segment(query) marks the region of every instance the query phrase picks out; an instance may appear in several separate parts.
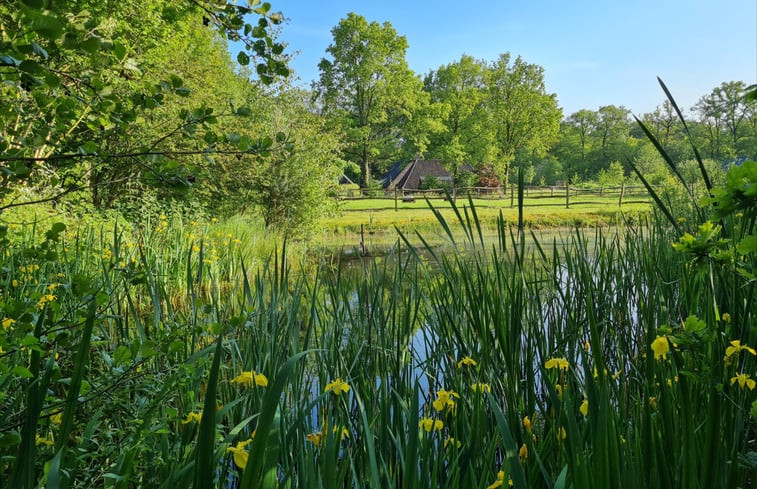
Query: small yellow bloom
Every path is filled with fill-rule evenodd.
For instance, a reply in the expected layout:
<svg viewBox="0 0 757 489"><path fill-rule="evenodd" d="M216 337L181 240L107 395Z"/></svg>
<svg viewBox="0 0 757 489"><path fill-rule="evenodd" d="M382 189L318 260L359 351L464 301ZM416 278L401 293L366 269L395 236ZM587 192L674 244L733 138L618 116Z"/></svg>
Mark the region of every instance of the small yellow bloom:
<svg viewBox="0 0 757 489"><path fill-rule="evenodd" d="M742 351L746 351L753 355L757 355L757 351L747 345L741 345L740 340L734 340L730 342L730 346L726 348L726 359L730 359L733 355L737 355Z"/></svg>
<svg viewBox="0 0 757 489"><path fill-rule="evenodd" d="M50 438L46 436L42 438L39 434L35 434L35 442L36 446L44 445L46 446L50 446L54 445L54 441Z"/></svg>
<svg viewBox="0 0 757 489"><path fill-rule="evenodd" d="M668 339L666 336L657 336L650 346L653 351L655 360L665 357L669 350L670 349Z"/></svg>
<svg viewBox="0 0 757 489"><path fill-rule="evenodd" d="M753 390L757 383L754 379L751 379L749 374L740 373L730 379L731 386L737 382L738 382L740 389L748 388L749 390Z"/></svg>
<svg viewBox="0 0 757 489"><path fill-rule="evenodd" d="M200 412L193 412L195 411L188 413L187 418L180 423L183 424L188 424L192 422L195 422L200 423L202 418L202 413Z"/></svg>
<svg viewBox="0 0 757 489"><path fill-rule="evenodd" d="M11 281L11 285L14 287L18 287L19 283L18 280L14 279Z"/></svg>
<svg viewBox="0 0 757 489"><path fill-rule="evenodd" d="M427 432L434 430L438 431L443 429L444 424L441 420L425 417L419 421L419 427L423 429Z"/></svg>
<svg viewBox="0 0 757 489"><path fill-rule="evenodd" d="M519 457L522 463L524 461L528 458L528 449L525 443L523 443L520 448L519 451Z"/></svg>
<svg viewBox="0 0 757 489"><path fill-rule="evenodd" d="M730 323L731 321L731 316L730 314L726 312L727 313L723 313L721 317L722 321L726 323Z"/></svg>
<svg viewBox="0 0 757 489"><path fill-rule="evenodd" d="M449 436L445 439L443 447L446 448L449 446L455 446L456 448L460 448L461 446L461 442Z"/></svg>
<svg viewBox="0 0 757 489"><path fill-rule="evenodd" d="M257 373L254 371L245 371L240 374L231 380L232 383L236 383L244 385L248 387L258 386L265 387L268 385L268 380L266 376L262 374Z"/></svg>
<svg viewBox="0 0 757 489"><path fill-rule="evenodd" d="M51 418L49 418L52 423L56 425L60 425L62 422L62 413L58 413L56 414L49 417Z"/></svg>
<svg viewBox="0 0 757 489"><path fill-rule="evenodd" d="M560 384L556 384L555 386L555 390L556 390L560 399L562 399L563 395L563 391L564 389L562 385Z"/></svg>
<svg viewBox="0 0 757 489"><path fill-rule="evenodd" d="M337 396L341 395L342 393L346 393L350 390L350 386L340 378L337 378L327 384L325 388L325 392L331 392Z"/></svg>
<svg viewBox="0 0 757 489"><path fill-rule="evenodd" d="M437 392L437 399L433 402L433 406L436 411L440 412L445 410L445 409L454 413L456 407L456 403L454 398L460 398L459 394L454 391L447 391L443 389L438 391Z"/></svg>
<svg viewBox="0 0 757 489"><path fill-rule="evenodd" d="M497 480L487 487L487 489L495 489L502 486L504 482L504 471L500 470L497 475Z"/></svg>
<svg viewBox="0 0 757 489"><path fill-rule="evenodd" d="M556 369L568 371L569 367L569 363L565 358L561 357L559 358L552 358L548 360L545 364L545 369Z"/></svg>
<svg viewBox="0 0 757 489"><path fill-rule="evenodd" d="M584 399L582 403L579 408L579 410L584 417L586 417L588 414L588 400Z"/></svg>
<svg viewBox="0 0 757 489"><path fill-rule="evenodd" d="M489 384L487 383L475 383L471 385L474 392L487 393L491 393L491 388Z"/></svg>
<svg viewBox="0 0 757 489"><path fill-rule="evenodd" d="M649 397L648 401L651 408L656 410L657 408L657 406L656 397L652 396L650 397Z"/></svg>
<svg viewBox="0 0 757 489"><path fill-rule="evenodd" d="M567 436L565 428L561 426L558 430L556 434L557 439L561 442L565 440Z"/></svg>
<svg viewBox="0 0 757 489"><path fill-rule="evenodd" d="M466 356L458 362L457 365L458 368L462 368L464 366L470 366L475 367L478 363L469 356Z"/></svg>
<svg viewBox="0 0 757 489"><path fill-rule="evenodd" d="M587 339L584 344L584 348L585 352L588 352L590 349L590 343L588 339Z"/></svg>
<svg viewBox="0 0 757 489"><path fill-rule="evenodd" d="M16 321L15 319L9 318L8 319L7 317L2 319L2 328L7 331L10 327L12 330L12 326Z"/></svg>
<svg viewBox="0 0 757 489"><path fill-rule="evenodd" d="M321 431L312 433L306 435L306 441L310 442L311 443L315 446L317 447L321 446L321 445L323 439L323 435Z"/></svg>
<svg viewBox="0 0 757 489"><path fill-rule="evenodd" d="M523 418L523 425L527 432L531 433L531 422L528 416L527 416Z"/></svg>
<svg viewBox="0 0 757 489"><path fill-rule="evenodd" d="M254 436L254 432L253 434L248 440L242 441L237 443L235 447L228 447L226 450L227 454L229 452L233 453L233 459L236 466L243 470L244 470L248 461L249 452L246 448L252 441Z"/></svg>
<svg viewBox="0 0 757 489"><path fill-rule="evenodd" d="M39 309L43 309L47 303L55 301L57 298L55 295L51 294L46 294L39 298L37 305Z"/></svg>

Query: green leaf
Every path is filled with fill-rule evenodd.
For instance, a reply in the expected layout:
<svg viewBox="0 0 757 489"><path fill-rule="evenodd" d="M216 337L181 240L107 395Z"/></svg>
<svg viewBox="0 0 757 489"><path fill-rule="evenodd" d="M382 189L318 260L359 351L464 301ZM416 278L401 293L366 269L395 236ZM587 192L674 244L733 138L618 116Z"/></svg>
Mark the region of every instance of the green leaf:
<svg viewBox="0 0 757 489"><path fill-rule="evenodd" d="M216 396L221 359L223 351L222 335L219 334L208 382L200 425L195 456L194 487L199 488L213 487L213 477L216 466L214 462L216 421Z"/></svg>
<svg viewBox="0 0 757 489"><path fill-rule="evenodd" d="M19 66L20 62L20 61L8 55L2 54L0 54L0 66L15 66L13 67Z"/></svg>
<svg viewBox="0 0 757 489"><path fill-rule="evenodd" d="M35 61L27 59L21 62L19 66L20 70L33 75L39 74L43 72L44 70L40 64Z"/></svg>
<svg viewBox="0 0 757 489"><path fill-rule="evenodd" d="M92 36L80 43L79 47L83 50L90 54L92 54L99 50L101 46L101 41L97 36Z"/></svg>
<svg viewBox="0 0 757 489"><path fill-rule="evenodd" d="M29 7L36 9L40 9L44 8L45 4L44 0L22 0L22 3Z"/></svg>
<svg viewBox="0 0 757 489"><path fill-rule="evenodd" d="M745 255L750 253L757 252L757 235L748 235L741 240L738 244L737 249L740 254Z"/></svg>
<svg viewBox="0 0 757 489"><path fill-rule="evenodd" d="M32 41L31 44L32 49L34 53L40 56L46 60L49 56L46 50L36 42Z"/></svg>
<svg viewBox="0 0 757 489"><path fill-rule="evenodd" d="M251 111L248 107L239 107L235 112L236 115L246 117L250 116L252 112Z"/></svg>
<svg viewBox="0 0 757 489"><path fill-rule="evenodd" d="M0 434L0 449L6 449L13 446L17 445L21 442L21 438L20 434L16 431L11 431L6 433Z"/></svg>
<svg viewBox="0 0 757 489"><path fill-rule="evenodd" d="M92 141L88 141L79 147L79 152L82 154L92 154L92 155L96 154L99 148L99 147L96 143Z"/></svg>
<svg viewBox="0 0 757 489"><path fill-rule="evenodd" d="M126 47L122 44L118 42L115 42L113 48L113 52L115 56L119 61L124 59L126 56L126 51L127 53Z"/></svg>
<svg viewBox="0 0 757 489"><path fill-rule="evenodd" d="M239 64L245 66L249 64L250 60L249 56L244 52L240 51L237 56L237 60Z"/></svg>
<svg viewBox="0 0 757 489"><path fill-rule="evenodd" d="M684 323L684 328L687 332L696 333L704 330L707 326L706 322L702 320L698 319L698 317L694 315L689 315L686 319Z"/></svg>
<svg viewBox="0 0 757 489"><path fill-rule="evenodd" d="M63 26L56 16L42 15L37 17L36 17L32 24L32 30L44 37L50 40L54 40L60 37L63 32Z"/></svg>
<svg viewBox="0 0 757 489"><path fill-rule="evenodd" d="M11 373L16 376L22 378L31 378L34 376L33 375L29 369L23 366L16 366L12 368Z"/></svg>

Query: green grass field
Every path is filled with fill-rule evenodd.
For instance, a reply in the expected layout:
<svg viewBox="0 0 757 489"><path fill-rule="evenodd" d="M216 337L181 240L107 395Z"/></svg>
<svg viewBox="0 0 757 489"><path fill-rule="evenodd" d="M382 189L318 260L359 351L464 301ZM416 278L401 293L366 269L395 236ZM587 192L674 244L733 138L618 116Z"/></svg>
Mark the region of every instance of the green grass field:
<svg viewBox="0 0 757 489"><path fill-rule="evenodd" d="M526 198L524 202L524 224L529 227L600 226L613 224L622 216L637 216L650 210L650 206L645 199L635 196L619 207L617 196L580 195L571 197L571 205L566 209L564 196L554 197ZM376 232L397 227L403 230L432 230L437 228L438 222L426 199L418 199L414 202L398 201L396 211L394 199L378 199L347 200L340 202L340 211L337 215L322 220L321 225L326 234L352 233L360 231L361 224L367 231ZM493 227L500 212L508 223L517 223L518 217L517 200L512 207L510 199L487 199L475 198L473 202L478 216L485 227ZM456 218L449 202L440 198L435 198L429 202L449 221ZM458 198L457 203L458 208L469 207L468 198Z"/></svg>

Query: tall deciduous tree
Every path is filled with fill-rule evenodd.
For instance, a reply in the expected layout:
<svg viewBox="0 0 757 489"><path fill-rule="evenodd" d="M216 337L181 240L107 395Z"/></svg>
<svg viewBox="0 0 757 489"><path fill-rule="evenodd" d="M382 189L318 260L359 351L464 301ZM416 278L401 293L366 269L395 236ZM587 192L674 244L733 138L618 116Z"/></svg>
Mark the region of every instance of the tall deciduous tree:
<svg viewBox="0 0 757 489"><path fill-rule="evenodd" d="M599 118L596 112L586 109L582 109L570 115L567 120L566 130L573 130L577 136L580 146L580 151L581 163L583 166L586 162L586 157L587 153L590 148L590 136L597 126Z"/></svg>
<svg viewBox="0 0 757 489"><path fill-rule="evenodd" d="M325 114L342 129L346 142L343 154L346 160L357 163L361 169L361 183L365 185L371 181L372 170L381 168L399 157L407 140L411 140L420 151L424 149L423 131L418 131L415 118L425 105L421 82L409 68L404 56L408 46L406 37L399 35L390 23L367 22L365 18L352 12L332 29L333 42L327 49L330 59L325 58L319 63L320 79L316 86L319 101Z"/></svg>
<svg viewBox="0 0 757 489"><path fill-rule="evenodd" d="M496 136L498 172L507 180L509 173L509 168L519 153L527 154L531 157L545 154L557 139L562 112L557 103L556 95L547 93L544 82L544 69L538 65L528 63L518 56L513 62L509 53L504 53L488 68L486 81L488 93L487 99Z"/></svg>
<svg viewBox="0 0 757 489"><path fill-rule="evenodd" d="M707 141L710 157L719 159L733 157L743 152L749 153L752 148L747 148L746 142L753 136L751 126L756 104L755 102L744 97L747 87L742 81L732 82L723 83L709 94L703 96L693 108L700 117L700 122Z"/></svg>
<svg viewBox="0 0 757 489"><path fill-rule="evenodd" d="M442 130L430 138L429 156L440 160L453 173L453 181L457 181L457 174L462 163L468 163L475 166L492 161L496 149L490 116L486 103L486 91L484 75L487 65L482 61L477 61L472 56L463 55L460 60L441 67L426 76L424 89L430 94L432 103L439 104L441 111Z"/></svg>
<svg viewBox="0 0 757 489"><path fill-rule="evenodd" d="M604 161L604 166L608 165L612 161L621 159L626 148L625 144L628 140L630 128L629 110L622 106L609 105L600 107L597 113L598 119L594 132L594 136L596 143L596 150L601 153L601 157Z"/></svg>

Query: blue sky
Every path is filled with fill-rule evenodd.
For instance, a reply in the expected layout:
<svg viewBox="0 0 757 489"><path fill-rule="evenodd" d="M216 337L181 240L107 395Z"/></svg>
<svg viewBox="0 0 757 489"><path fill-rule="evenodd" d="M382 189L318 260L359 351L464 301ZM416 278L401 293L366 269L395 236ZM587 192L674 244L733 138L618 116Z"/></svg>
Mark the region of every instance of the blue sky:
<svg viewBox="0 0 757 489"><path fill-rule="evenodd" d="M356 12L371 21L389 21L400 34L406 36L409 46L406 57L410 68L421 75L457 59L464 53L480 59L493 60L503 51L544 67L547 90L556 94L566 116L582 108L596 109L603 105L624 105L638 115L652 110L665 98L655 78L661 76L681 106L688 109L702 96L724 81L741 80L748 84L757 83L757 0L615 0L593 1L542 0L458 1L335 0L305 1L270 0L274 11L281 11L290 21L283 26L280 39L289 44L287 51L296 55L290 65L305 86L318 77L318 64L331 40L331 29L349 12Z"/></svg>

